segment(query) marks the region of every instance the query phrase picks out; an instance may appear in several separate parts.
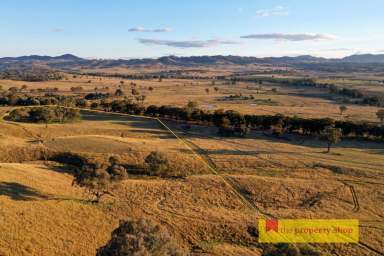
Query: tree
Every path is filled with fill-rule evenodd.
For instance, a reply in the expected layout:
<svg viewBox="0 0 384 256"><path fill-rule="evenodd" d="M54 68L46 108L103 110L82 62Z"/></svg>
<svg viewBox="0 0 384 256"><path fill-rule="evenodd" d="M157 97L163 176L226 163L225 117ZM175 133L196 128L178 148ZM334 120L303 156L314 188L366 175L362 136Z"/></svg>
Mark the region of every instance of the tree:
<svg viewBox="0 0 384 256"><path fill-rule="evenodd" d="M124 95L124 93L121 89L117 89L115 92L115 96L119 97Z"/></svg>
<svg viewBox="0 0 384 256"><path fill-rule="evenodd" d="M51 108L47 107L38 107L30 109L29 114L31 122L44 123L46 124L46 126L55 119L55 115Z"/></svg>
<svg viewBox="0 0 384 256"><path fill-rule="evenodd" d="M186 108L192 111L196 110L198 107L198 103L194 101L188 101Z"/></svg>
<svg viewBox="0 0 384 256"><path fill-rule="evenodd" d="M234 132L233 126L231 124L230 120L226 117L222 117L222 118L218 124L219 129L218 131L219 135L224 136L232 136Z"/></svg>
<svg viewBox="0 0 384 256"><path fill-rule="evenodd" d="M118 228L113 231L111 240L104 246L97 250L97 256L124 256L133 255L142 256L146 255L169 256L180 256L187 255L174 240L168 232L168 231L159 225L149 220L141 219L137 220L127 219L129 220L120 221Z"/></svg>
<svg viewBox="0 0 384 256"><path fill-rule="evenodd" d="M206 88L205 90L208 95L210 91L209 88Z"/></svg>
<svg viewBox="0 0 384 256"><path fill-rule="evenodd" d="M134 88L131 89L131 94L135 96L139 95L140 94L138 90Z"/></svg>
<svg viewBox="0 0 384 256"><path fill-rule="evenodd" d="M340 114L341 115L343 115L344 112L347 111L348 108L346 107L348 106L342 105L339 106Z"/></svg>
<svg viewBox="0 0 384 256"><path fill-rule="evenodd" d="M94 197L91 201L93 203L98 203L102 197L107 194L111 194L110 190L112 184L110 175L105 170L101 169L97 169L91 166L83 166L81 170L77 171L73 180L72 185L77 185L86 189L86 191Z"/></svg>
<svg viewBox="0 0 384 256"><path fill-rule="evenodd" d="M320 256L323 254L314 248L307 245L297 246L299 245L283 243L279 243L277 244L267 244L263 250L262 256L315 256Z"/></svg>
<svg viewBox="0 0 384 256"><path fill-rule="evenodd" d="M218 92L219 90L219 88L218 87L214 87L215 92Z"/></svg>
<svg viewBox="0 0 384 256"><path fill-rule="evenodd" d="M11 87L7 90L13 94L17 93L19 90L19 88L17 87Z"/></svg>
<svg viewBox="0 0 384 256"><path fill-rule="evenodd" d="M327 153L329 153L332 145L337 143L340 142L342 136L342 132L341 129L330 126L331 127L326 127L321 136L321 139L327 142Z"/></svg>
<svg viewBox="0 0 384 256"><path fill-rule="evenodd" d="M376 115L382 124L384 124L384 109L381 109L377 111L376 114Z"/></svg>
<svg viewBox="0 0 384 256"><path fill-rule="evenodd" d="M110 157L109 161L110 163L109 167L99 163L92 165L87 164L81 167L83 168L77 170L73 180L72 185L76 185L80 187L85 188L88 193L93 197L91 201L93 203L98 203L103 196L108 194L113 196L112 190L117 186L118 182L123 180L127 177L127 173L126 169L122 166L118 164L118 159Z"/></svg>
<svg viewBox="0 0 384 256"><path fill-rule="evenodd" d="M155 151L152 151L145 159L145 163L149 171L150 176L151 175L158 176L165 176L164 174L166 173L169 167L169 163L167 157L163 154L159 152Z"/></svg>
<svg viewBox="0 0 384 256"><path fill-rule="evenodd" d="M98 108L98 105L100 105L96 102L92 102L90 106L93 110L94 109Z"/></svg>
<svg viewBox="0 0 384 256"><path fill-rule="evenodd" d="M55 106L54 113L56 118L58 122L62 123L75 121L79 119L80 119L80 111L77 109L68 108L68 107L57 106L56 108Z"/></svg>

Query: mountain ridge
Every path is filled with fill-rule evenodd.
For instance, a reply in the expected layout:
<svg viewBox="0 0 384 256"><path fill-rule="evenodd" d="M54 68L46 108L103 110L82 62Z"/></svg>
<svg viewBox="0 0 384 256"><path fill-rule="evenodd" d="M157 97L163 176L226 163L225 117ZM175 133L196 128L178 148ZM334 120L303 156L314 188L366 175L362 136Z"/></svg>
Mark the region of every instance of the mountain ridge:
<svg viewBox="0 0 384 256"><path fill-rule="evenodd" d="M65 54L57 56L48 56L34 55L15 57L6 57L0 58L0 70L11 69L16 69L19 67L32 67L36 65L43 66L54 69L63 70L74 70L80 67L91 68L104 68L157 65L172 66L188 67L220 65L248 65L255 64L280 65L302 68L313 67L317 65L328 66L326 65L334 66L357 65L361 67L365 65L380 64L384 64L384 54L356 54L337 59L333 58L316 57L309 55L304 55L293 57L288 56L276 57L263 57L263 58L247 56L223 55L219 55L207 56L209 55L180 57L170 55L157 58L127 59L87 59L76 56L72 54Z"/></svg>

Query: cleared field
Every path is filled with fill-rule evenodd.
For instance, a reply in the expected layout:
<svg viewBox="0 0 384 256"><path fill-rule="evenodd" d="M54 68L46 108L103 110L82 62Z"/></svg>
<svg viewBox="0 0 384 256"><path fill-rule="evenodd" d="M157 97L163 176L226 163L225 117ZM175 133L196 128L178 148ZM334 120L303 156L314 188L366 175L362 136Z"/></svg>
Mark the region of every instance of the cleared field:
<svg viewBox="0 0 384 256"><path fill-rule="evenodd" d="M176 123L166 123L187 143L188 147L163 129L156 120L108 114L85 112L83 121L64 125L46 125L5 122L0 123L2 135L0 146L5 150L19 150L26 147L30 151L38 147L59 151L67 151L99 155L118 154L126 161L136 163L152 150L164 151L175 164L182 162L193 175L185 179L167 179L133 176L126 180L115 191L115 197L107 197L99 204L90 204L81 189L71 186L72 176L66 172L64 167L51 162L32 162L0 164L0 190L1 216L5 225L0 226L0 253L11 256L15 252L21 255L73 255L91 255L109 239L110 233L118 224L118 219L144 217L156 220L172 232L181 245L195 248L197 255L204 252L210 255L261 255L262 248L257 244L257 238L249 229L257 225L257 219L263 217L294 218L358 218L361 222L361 241L379 251L383 251L382 237L384 233L383 185L384 146L377 143L362 143L347 141L336 146L330 155L323 153L324 145L314 140L278 140L259 133L252 133L248 139L217 138L214 129L195 126L187 133L180 132ZM361 245L336 245L320 246L325 253L335 250L341 255L376 255L373 251ZM207 165L217 171L219 175L213 175ZM10 162L15 161L11 158L1 160ZM199 157L192 153L192 148Z"/></svg>

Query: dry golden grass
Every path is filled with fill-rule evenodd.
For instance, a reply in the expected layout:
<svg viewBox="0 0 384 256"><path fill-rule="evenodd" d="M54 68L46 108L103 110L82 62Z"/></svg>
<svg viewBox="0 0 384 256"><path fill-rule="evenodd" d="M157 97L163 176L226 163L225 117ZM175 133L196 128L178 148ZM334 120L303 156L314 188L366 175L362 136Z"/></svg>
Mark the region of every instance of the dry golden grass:
<svg viewBox="0 0 384 256"><path fill-rule="evenodd" d="M41 165L19 164L1 164L0 179L0 191L1 213L0 250L1 255L93 255L96 247L108 239L108 234L117 221L96 206L79 202L83 199L81 191L71 186L72 176L52 171Z"/></svg>

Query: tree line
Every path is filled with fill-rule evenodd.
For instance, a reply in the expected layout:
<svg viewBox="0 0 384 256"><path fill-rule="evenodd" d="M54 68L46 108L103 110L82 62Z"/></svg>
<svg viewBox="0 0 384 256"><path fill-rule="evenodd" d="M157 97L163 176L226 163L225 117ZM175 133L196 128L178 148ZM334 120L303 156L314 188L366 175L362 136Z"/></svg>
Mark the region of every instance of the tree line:
<svg viewBox="0 0 384 256"><path fill-rule="evenodd" d="M287 133L316 136L321 135L324 130L329 127L334 127L340 129L342 137L357 138L361 138L384 139L384 126L362 122L346 121L334 120L330 118L307 118L286 116L281 114L273 115L244 115L236 111L230 110L217 110L213 112L200 109L195 106L189 106L190 104L184 107L170 106L159 106L151 105L146 107L141 104L134 103L130 100L115 100L111 102L103 102L98 105L93 105L94 108L102 108L107 111L166 118L178 120L190 121L205 125L216 125L220 134L229 136L233 135L238 136L245 136L250 129L269 130L277 134L282 133Z"/></svg>
<svg viewBox="0 0 384 256"><path fill-rule="evenodd" d="M47 124L52 123L63 123L72 122L80 119L80 111L77 109L73 109L60 106L53 107L49 107L45 106L46 107L38 107L18 108L11 111L8 116L7 119L11 121L22 122L43 123Z"/></svg>
<svg viewBox="0 0 384 256"><path fill-rule="evenodd" d="M318 136L328 127L334 127L340 129L343 137L356 138L367 138L379 140L384 140L384 126L365 122L358 122L346 120L335 120L328 118L305 118L294 116L286 116L281 114L273 115L244 115L236 111L230 110L225 111L220 109L213 112L205 110L199 109L196 104L189 104L185 107L169 106L159 106L151 105L147 107L141 102L135 102L128 98L121 100L115 100L111 101L107 99L92 101L79 97L57 95L35 96L26 97L14 95L0 97L0 105L22 106L35 105L52 105L73 106L85 108L90 107L94 109L102 109L106 111L166 118L194 122L198 124L217 126L219 134L225 136L244 136L248 133L250 129L268 130L278 135L284 133ZM376 114L383 123L384 119L384 110L379 110Z"/></svg>
<svg viewBox="0 0 384 256"><path fill-rule="evenodd" d="M21 81L37 82L53 80L60 80L64 78L63 74L59 72L50 70L42 69L11 69L7 70L4 70L0 72L0 79L18 80Z"/></svg>

